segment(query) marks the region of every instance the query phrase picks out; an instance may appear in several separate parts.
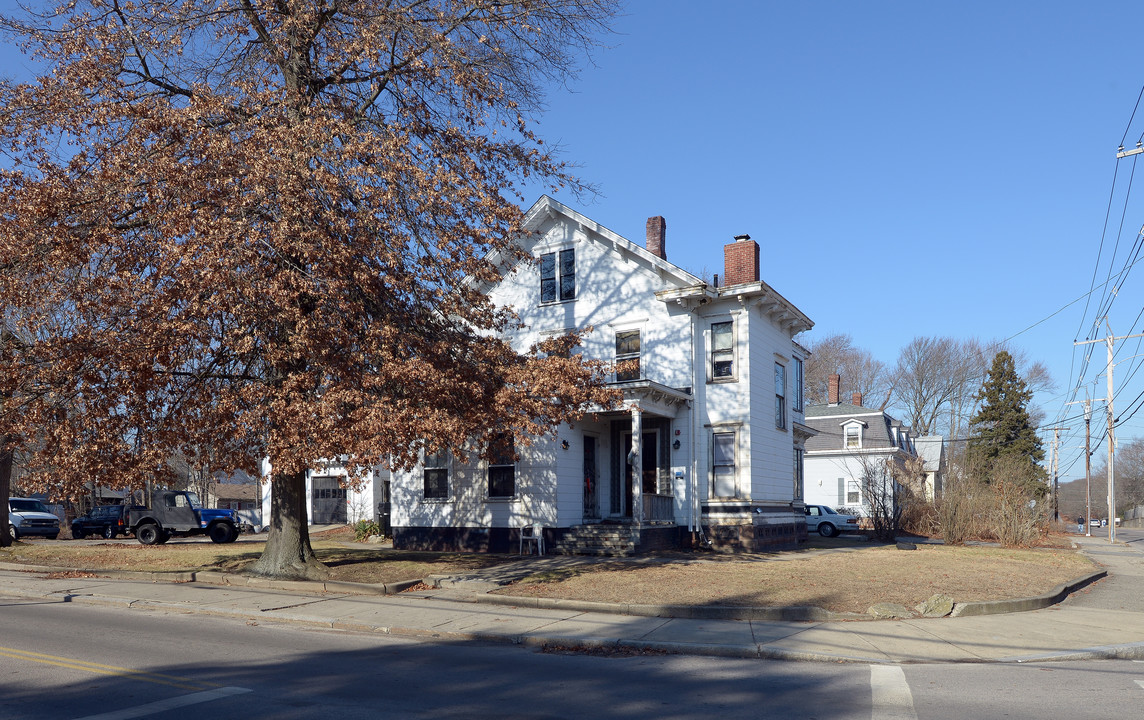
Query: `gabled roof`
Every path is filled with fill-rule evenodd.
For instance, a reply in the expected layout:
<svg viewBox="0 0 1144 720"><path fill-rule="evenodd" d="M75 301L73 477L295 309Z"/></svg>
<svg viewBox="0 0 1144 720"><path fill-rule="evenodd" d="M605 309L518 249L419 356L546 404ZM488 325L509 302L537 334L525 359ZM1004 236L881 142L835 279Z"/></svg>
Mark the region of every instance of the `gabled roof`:
<svg viewBox="0 0 1144 720"><path fill-rule="evenodd" d="M656 293L656 298L665 303L677 303L693 307L724 298L732 298L746 305L755 307L793 335L811 329L814 323L792 303L763 281L716 287L665 259L659 256L545 194L540 197L526 213L523 225L525 234L515 240L522 249L532 244L547 223L561 217L574 224L592 241L602 244L625 259L637 261L658 274L669 287ZM500 268L502 278L514 269L495 251L486 258Z"/></svg>
<svg viewBox="0 0 1144 720"><path fill-rule="evenodd" d="M705 287L704 281L672 263L652 253L584 215L545 195L540 197L526 213L523 225L526 234L516 239L517 244L522 247L530 245L546 223L561 216L581 229L589 239L602 244L622 256L637 260L649 266L672 285L681 288L698 286ZM511 266L505 265L499 253L493 252L488 259L501 268L502 277L512 270Z"/></svg>
<svg viewBox="0 0 1144 720"><path fill-rule="evenodd" d="M212 496L219 500L241 500L256 501L261 498L259 485L255 484L244 484L216 483L211 486L209 491Z"/></svg>
<svg viewBox="0 0 1144 720"><path fill-rule="evenodd" d="M892 450L901 448L899 443L895 442L892 430L897 425L899 433L908 433L909 429L905 427L897 420L882 411L846 403L832 405L808 405L805 410L805 421L807 425L818 431L818 435L805 441L807 453L820 452L846 452L842 428L852 420L866 424L862 436L862 451L879 449Z"/></svg>
<svg viewBox="0 0 1144 720"><path fill-rule="evenodd" d="M936 471L940 471L944 453L944 437L939 435L934 436L923 436L915 439L915 445L919 457L923 459L924 463L924 470L928 472Z"/></svg>

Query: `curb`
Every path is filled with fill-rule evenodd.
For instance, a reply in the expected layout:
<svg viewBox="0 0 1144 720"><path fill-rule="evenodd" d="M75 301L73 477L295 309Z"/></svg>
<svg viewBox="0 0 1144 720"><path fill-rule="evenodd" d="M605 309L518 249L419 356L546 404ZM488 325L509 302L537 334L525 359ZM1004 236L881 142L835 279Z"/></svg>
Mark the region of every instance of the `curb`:
<svg viewBox="0 0 1144 720"><path fill-rule="evenodd" d="M1027 663L1053 661L1104 660L1129 660L1140 661L1144 660L1144 643L1132 643L1128 644L1100 646L1072 651L1068 651L1052 654L1045 654L1000 658L994 661L1000 663Z"/></svg>
<svg viewBox="0 0 1144 720"><path fill-rule="evenodd" d="M1045 608L1059 603L1072 593L1107 576L1107 571L1100 570L1058 586L1048 593L1039 596L1004 600L960 603L956 603L950 617L966 617L1029 611Z"/></svg>

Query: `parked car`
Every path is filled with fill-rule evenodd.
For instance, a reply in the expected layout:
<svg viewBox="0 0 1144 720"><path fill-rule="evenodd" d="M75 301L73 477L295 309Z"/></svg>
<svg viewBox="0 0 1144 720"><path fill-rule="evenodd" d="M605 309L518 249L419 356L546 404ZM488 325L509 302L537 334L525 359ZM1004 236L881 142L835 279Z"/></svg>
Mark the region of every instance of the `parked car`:
<svg viewBox="0 0 1144 720"><path fill-rule="evenodd" d="M127 505L115 504L94 507L91 512L84 516L76 518L71 524L72 538L81 539L88 535L99 535L110 540L118 535L127 535L126 517Z"/></svg>
<svg viewBox="0 0 1144 720"><path fill-rule="evenodd" d="M9 498L9 531L14 540L24 536L43 536L56 540L60 531L60 521L40 500L32 498Z"/></svg>
<svg viewBox="0 0 1144 720"><path fill-rule="evenodd" d="M820 505L807 505L805 509L808 532L817 532L824 537L832 537L837 535L841 532L851 532L859 530L856 516L839 514L831 507Z"/></svg>

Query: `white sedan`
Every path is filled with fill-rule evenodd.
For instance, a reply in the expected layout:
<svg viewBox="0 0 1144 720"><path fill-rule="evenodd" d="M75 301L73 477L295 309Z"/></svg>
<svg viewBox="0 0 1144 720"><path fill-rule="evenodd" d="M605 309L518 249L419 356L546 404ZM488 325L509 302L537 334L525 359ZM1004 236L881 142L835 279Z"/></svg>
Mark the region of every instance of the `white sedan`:
<svg viewBox="0 0 1144 720"><path fill-rule="evenodd" d="M841 532L853 532L859 530L856 517L852 515L845 515L837 513L833 508L821 505L807 505L805 509L808 532L817 532L824 537L832 537L837 535Z"/></svg>

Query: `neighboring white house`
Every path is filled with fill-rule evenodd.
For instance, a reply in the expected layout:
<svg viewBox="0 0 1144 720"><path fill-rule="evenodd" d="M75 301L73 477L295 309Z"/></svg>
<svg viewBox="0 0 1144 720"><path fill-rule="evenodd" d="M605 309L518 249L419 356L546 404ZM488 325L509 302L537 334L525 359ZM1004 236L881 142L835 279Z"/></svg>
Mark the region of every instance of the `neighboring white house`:
<svg viewBox="0 0 1144 720"><path fill-rule="evenodd" d="M759 245L744 234L725 246L723 284L706 282L667 261L664 218L649 218L645 248L633 243L549 197L542 197L526 214L526 234L517 241L536 259L508 269L497 284L484 289L498 305L514 307L525 327L509 338L520 352L545 336L593 326L581 351L597 359L636 361L639 369L613 381L624 395L621 409L593 414L527 446L518 442L498 459L478 461L472 447L467 465L446 452L426 458L420 468L392 475L392 518L394 547L515 551L520 528L540 523L550 550L592 552L591 543L611 528L618 532L627 551L698 542L739 549L792 546L807 535L801 497L801 456L805 439L814 433L803 423L802 382L805 353L792 338L813 325L801 311L759 278Z"/></svg>
<svg viewBox="0 0 1144 720"><path fill-rule="evenodd" d="M883 411L862 406L862 396L857 393L852 394L852 403L839 403L840 376L832 375L829 382L828 404L806 407L805 421L817 434L806 442L804 495L806 503L842 507L860 515L869 516L870 500L863 485L863 476L869 469L883 467L887 462L900 464L918 456L915 440L909 428Z"/></svg>
<svg viewBox="0 0 1144 720"><path fill-rule="evenodd" d="M914 442L919 457L923 460L925 477L923 488L925 499L931 503L941 497L943 486L943 469L945 462L944 437L939 435L917 437Z"/></svg>
<svg viewBox="0 0 1144 720"><path fill-rule="evenodd" d="M378 469L369 472L363 480L356 485L344 483L347 474L344 468L335 463L321 465L316 469L307 472L306 480L307 508L310 525L351 524L363 520L373 520L377 518L379 509L376 505L381 499L385 482L388 478L388 473ZM268 522L271 517L271 493L273 483L264 480L261 484L261 511L258 518ZM265 479L270 471L269 460L263 460L262 475ZM251 522L257 527L260 522Z"/></svg>

